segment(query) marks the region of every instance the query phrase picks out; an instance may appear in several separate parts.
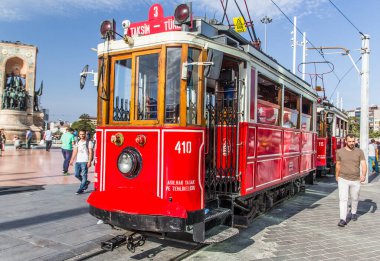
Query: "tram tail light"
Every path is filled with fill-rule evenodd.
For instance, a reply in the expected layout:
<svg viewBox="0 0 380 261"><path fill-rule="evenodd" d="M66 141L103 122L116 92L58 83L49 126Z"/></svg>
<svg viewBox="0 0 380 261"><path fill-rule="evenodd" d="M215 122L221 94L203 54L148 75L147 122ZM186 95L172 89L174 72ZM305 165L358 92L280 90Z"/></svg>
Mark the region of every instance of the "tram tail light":
<svg viewBox="0 0 380 261"><path fill-rule="evenodd" d="M321 104L322 102L322 98L318 98L317 101L318 104Z"/></svg>
<svg viewBox="0 0 380 261"><path fill-rule="evenodd" d="M174 13L175 25L179 25L186 24L190 25L192 20L192 7L191 3L185 3L177 6Z"/></svg>
<svg viewBox="0 0 380 261"><path fill-rule="evenodd" d="M102 39L113 40L115 39L116 24L114 19L110 20L105 20L101 23L100 30L101 35Z"/></svg>

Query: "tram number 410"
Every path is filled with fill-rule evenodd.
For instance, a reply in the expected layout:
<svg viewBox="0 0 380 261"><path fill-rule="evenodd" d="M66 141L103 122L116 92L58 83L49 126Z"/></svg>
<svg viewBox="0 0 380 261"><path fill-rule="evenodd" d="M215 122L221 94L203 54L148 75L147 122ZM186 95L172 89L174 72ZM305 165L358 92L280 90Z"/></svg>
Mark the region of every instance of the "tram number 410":
<svg viewBox="0 0 380 261"><path fill-rule="evenodd" d="M175 150L176 150L178 154L190 154L192 151L192 145L191 141L178 141L176 145L175 146Z"/></svg>

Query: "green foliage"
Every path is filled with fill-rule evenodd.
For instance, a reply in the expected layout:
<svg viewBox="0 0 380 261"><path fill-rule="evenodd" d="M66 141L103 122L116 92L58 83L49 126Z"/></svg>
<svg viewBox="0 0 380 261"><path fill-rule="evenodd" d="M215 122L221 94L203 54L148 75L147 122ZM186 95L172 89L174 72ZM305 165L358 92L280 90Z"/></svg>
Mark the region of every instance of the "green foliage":
<svg viewBox="0 0 380 261"><path fill-rule="evenodd" d="M78 130L78 131L83 129L87 131L90 131L90 133L94 133L95 129L95 125L90 121L90 117L89 115L84 113L85 114L80 115L79 120L72 123L71 128L75 129L73 130Z"/></svg>
<svg viewBox="0 0 380 261"><path fill-rule="evenodd" d="M359 118L355 117L349 117L349 133L353 134L357 137L361 136L360 135L360 131Z"/></svg>
<svg viewBox="0 0 380 261"><path fill-rule="evenodd" d="M373 139L371 138L375 139L380 137L380 131L376 131L370 130L369 133L369 138L370 138Z"/></svg>

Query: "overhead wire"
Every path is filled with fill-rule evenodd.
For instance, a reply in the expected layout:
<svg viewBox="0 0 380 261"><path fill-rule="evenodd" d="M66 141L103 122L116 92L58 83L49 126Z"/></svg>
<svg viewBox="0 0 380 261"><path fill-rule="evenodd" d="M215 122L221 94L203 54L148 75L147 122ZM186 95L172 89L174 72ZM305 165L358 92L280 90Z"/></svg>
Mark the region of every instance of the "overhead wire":
<svg viewBox="0 0 380 261"><path fill-rule="evenodd" d="M306 36L306 41L310 43L311 46L317 50L317 51L321 56L325 62L328 62L325 58L322 51L320 50L318 50L318 49ZM274 1L275 0L270 0L279 10L292 25L294 26L294 24L291 20L282 10ZM334 72L336 71L332 71L334 75L337 79L339 82L340 80L339 76ZM303 34L301 30L296 26L296 30L301 34ZM332 65L329 65L330 69L332 69L331 66ZM293 33L296 34L296 32Z"/></svg>
<svg viewBox="0 0 380 261"><path fill-rule="evenodd" d="M333 91L332 94L331 94L329 99L331 99L335 92L341 82L351 71L355 66L362 58L361 56L355 63L355 65L352 65L349 69L342 77L338 82Z"/></svg>
<svg viewBox="0 0 380 261"><path fill-rule="evenodd" d="M235 3L240 13L244 20L245 22L246 20L243 13L242 12L236 0L234 0ZM253 37L250 30L250 27L246 27L248 28L248 32L252 42L254 41Z"/></svg>
<svg viewBox="0 0 380 261"><path fill-rule="evenodd" d="M334 3L330 0L329 1L338 11L354 28L363 36L365 36L348 18Z"/></svg>

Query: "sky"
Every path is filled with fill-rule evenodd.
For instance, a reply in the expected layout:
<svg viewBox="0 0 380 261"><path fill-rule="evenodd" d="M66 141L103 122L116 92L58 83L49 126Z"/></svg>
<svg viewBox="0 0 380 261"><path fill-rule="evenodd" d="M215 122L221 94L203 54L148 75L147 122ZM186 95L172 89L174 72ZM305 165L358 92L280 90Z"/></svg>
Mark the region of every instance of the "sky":
<svg viewBox="0 0 380 261"><path fill-rule="evenodd" d="M89 64L90 70L97 71L97 55L92 49L102 42L99 32L100 23L106 19L114 18L117 24L116 31L123 34L122 21L127 19L134 22L147 20L149 7L156 2L163 5L165 16L173 15L176 4L183 3L179 0L172 1L134 0L136 1L110 0L1 0L0 19L0 40L18 42L38 46L36 85L37 89L43 79L44 91L41 101L41 106L50 110L50 120L62 120L75 121L83 112L96 117L97 92L91 81L92 77L88 76L85 89L79 90L79 75L84 65ZM291 69L293 53L291 42L293 26L288 20L296 16L298 29L302 32L306 32L309 42L307 47L338 46L348 49L357 65L361 69L360 51L361 45L361 35L337 10L328 0L247 0L250 15L254 23L256 34L264 44L265 25L259 21L265 16L272 18L272 22L267 25L267 53L287 68ZM362 33L370 35L370 104L380 104L380 88L376 85L380 80L379 68L380 62L378 49L380 28L377 16L380 9L380 0L331 0ZM324 51L324 59L317 51L307 50L306 62L329 61L334 67L334 72L323 75L323 85L326 90L326 96L336 104L337 92L343 100L343 108L347 110L360 107L360 78L358 72L352 67L352 63L346 55ZM223 14L220 0L193 0L193 15L221 20ZM229 19L239 15L234 1L229 0L227 10ZM297 47L297 69L302 60L302 47ZM317 68L318 73L328 72L326 65L319 64ZM236 0L247 17L243 0ZM307 73L314 73L313 66L307 65ZM310 75L305 75L305 80L311 82ZM302 41L301 34L297 33L298 42ZM322 85L322 78L318 77L318 85ZM285 15L272 3L277 4ZM298 76L302 75L296 70ZM316 79L312 77L314 84Z"/></svg>

